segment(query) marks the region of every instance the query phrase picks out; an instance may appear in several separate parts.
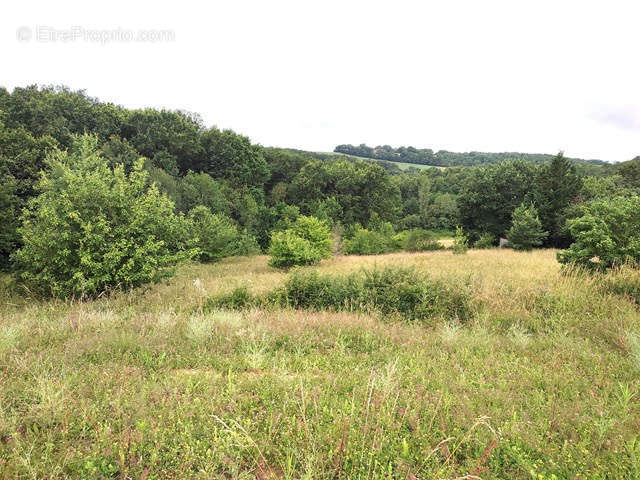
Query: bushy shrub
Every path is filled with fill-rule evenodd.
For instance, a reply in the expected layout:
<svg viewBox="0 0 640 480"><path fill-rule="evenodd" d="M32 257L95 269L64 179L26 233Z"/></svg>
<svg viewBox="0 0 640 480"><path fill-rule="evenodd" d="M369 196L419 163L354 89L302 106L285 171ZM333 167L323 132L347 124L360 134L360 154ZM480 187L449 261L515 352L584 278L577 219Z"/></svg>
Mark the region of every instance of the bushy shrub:
<svg viewBox="0 0 640 480"><path fill-rule="evenodd" d="M115 288L132 288L170 276L175 265L193 256L197 252L191 248L187 222L184 218L175 215L173 202L148 183L141 161L136 162L128 176L121 165L112 170L98 153L97 138L89 136L75 138L71 152L57 151L47 160L47 172L43 175L39 184L39 195L30 201L20 232L24 246L15 255L19 278L32 292L63 297L80 297L95 296Z"/></svg>
<svg viewBox="0 0 640 480"><path fill-rule="evenodd" d="M291 227L283 231L273 233L271 239L269 250L271 257L269 264L274 267L281 268L314 264L322 259L331 257L332 242L330 230L325 223L314 217L299 216Z"/></svg>
<svg viewBox="0 0 640 480"><path fill-rule="evenodd" d="M208 298L203 305L203 312L208 312L220 309L244 309L258 304L259 300L254 297L248 290L246 286L240 286L227 293L213 296Z"/></svg>
<svg viewBox="0 0 640 480"><path fill-rule="evenodd" d="M491 248L495 246L496 237L491 233L482 233L478 238L474 244L473 243L474 248L480 249L484 249Z"/></svg>
<svg viewBox="0 0 640 480"><path fill-rule="evenodd" d="M197 239L197 245L199 250L198 259L202 262L213 262L235 254L237 249L237 245L240 235L235 224L227 216L220 214L215 214L207 207L200 205L194 208L189 212L188 217L193 234Z"/></svg>
<svg viewBox="0 0 640 480"><path fill-rule="evenodd" d="M408 251L412 252L421 251L441 250L445 247L439 242L436 234L427 230L419 229L414 229L409 232L407 236L404 248Z"/></svg>
<svg viewBox="0 0 640 480"><path fill-rule="evenodd" d="M466 254L468 249L468 239L461 227L457 227L454 237L452 249L454 254Z"/></svg>
<svg viewBox="0 0 640 480"><path fill-rule="evenodd" d="M472 316L471 297L467 287L462 285L449 285L443 281L431 279L411 269L392 267L381 269L364 270L346 275L321 274L315 271L301 270L293 272L287 279L283 287L275 290L269 297L271 302L281 306L317 310L377 311L387 315L396 315L411 320L422 320L434 317L454 318L464 322Z"/></svg>
<svg viewBox="0 0 640 480"><path fill-rule="evenodd" d="M594 200L583 208L582 216L568 221L569 230L576 241L567 249L558 253L558 260L562 263L579 265L589 270L604 270L618 265L629 264L636 265L640 264L640 196L635 195L628 197L618 197Z"/></svg>
<svg viewBox="0 0 640 480"><path fill-rule="evenodd" d="M548 232L543 231L542 224L538 216L538 212L532 204L527 205L523 203L515 209L512 215L512 223L507 235L511 247L518 250L530 250L534 247L542 245L544 239L548 236Z"/></svg>
<svg viewBox="0 0 640 480"><path fill-rule="evenodd" d="M381 232L368 230L361 227L354 233L352 237L345 240L343 250L347 254L366 255L387 253L395 250L393 238Z"/></svg>

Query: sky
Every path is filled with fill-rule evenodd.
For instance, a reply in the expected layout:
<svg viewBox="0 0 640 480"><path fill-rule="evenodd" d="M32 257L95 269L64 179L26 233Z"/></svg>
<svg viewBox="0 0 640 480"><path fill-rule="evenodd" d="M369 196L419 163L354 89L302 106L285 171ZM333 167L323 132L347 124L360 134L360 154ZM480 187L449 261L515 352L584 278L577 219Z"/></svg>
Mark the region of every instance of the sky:
<svg viewBox="0 0 640 480"><path fill-rule="evenodd" d="M455 151L512 151L553 154L562 149L567 156L620 162L640 155L640 39L638 35L639 1L570 0L368 1L297 0L227 1L25 1L5 3L0 21L0 86L10 89L33 84L52 84L87 90L88 95L131 108L154 107L198 112L206 125L230 128L263 145L329 152L338 144L399 145Z"/></svg>

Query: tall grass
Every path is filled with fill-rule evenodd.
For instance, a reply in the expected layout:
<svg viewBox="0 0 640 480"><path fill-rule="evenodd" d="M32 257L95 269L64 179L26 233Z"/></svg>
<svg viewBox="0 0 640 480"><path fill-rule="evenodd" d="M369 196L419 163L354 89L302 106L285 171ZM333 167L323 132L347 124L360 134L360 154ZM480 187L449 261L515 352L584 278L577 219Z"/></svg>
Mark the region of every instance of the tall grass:
<svg viewBox="0 0 640 480"><path fill-rule="evenodd" d="M126 292L89 302L34 302L28 297L0 291L0 478L141 478L152 479L195 478L402 478L523 478L640 478L639 310L630 293L608 291L600 277L561 274L552 251L520 252L475 249L460 257L446 251L335 258L301 274L299 282L330 289L326 295L296 282L305 302L312 298L318 308L267 308L254 304L240 310L203 308L209 298L244 286L249 299L268 297L273 290L286 291L292 277L268 267L266 257L227 259L216 265L184 267L170 284L158 284L143 292ZM350 298L331 291L334 279L350 279L371 294L365 300L374 306L405 279L407 288L416 282L464 291L475 310L464 324L438 309L439 322L386 321L375 308L324 308L326 298Z"/></svg>

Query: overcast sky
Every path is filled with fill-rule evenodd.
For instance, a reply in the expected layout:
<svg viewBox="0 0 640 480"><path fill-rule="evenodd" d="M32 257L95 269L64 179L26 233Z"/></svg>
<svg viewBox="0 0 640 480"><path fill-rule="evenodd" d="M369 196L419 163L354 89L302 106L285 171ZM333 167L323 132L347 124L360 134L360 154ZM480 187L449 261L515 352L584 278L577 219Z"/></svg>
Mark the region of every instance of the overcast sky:
<svg viewBox="0 0 640 480"><path fill-rule="evenodd" d="M555 153L563 149L568 156L620 161L640 155L640 1L538 1L347 1L150 1L27 1L4 3L0 20L2 49L0 84L10 89L31 84L63 84L104 100L135 108L148 106L197 111L207 125L233 129L264 145L327 151L342 143L390 144L457 151L513 151ZM127 36L149 35L148 30L167 30L158 41L137 41ZM118 34L102 33L120 29Z"/></svg>

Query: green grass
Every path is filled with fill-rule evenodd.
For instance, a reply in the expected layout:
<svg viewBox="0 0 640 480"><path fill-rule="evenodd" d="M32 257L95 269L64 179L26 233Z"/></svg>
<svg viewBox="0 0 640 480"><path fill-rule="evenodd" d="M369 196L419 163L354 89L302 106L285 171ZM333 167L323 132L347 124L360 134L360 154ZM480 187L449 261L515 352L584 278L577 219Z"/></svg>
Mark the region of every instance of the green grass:
<svg viewBox="0 0 640 480"><path fill-rule="evenodd" d="M406 170L410 168L416 168L420 170L428 169L433 168L443 169L448 167L438 166L434 166L421 164L417 164L402 162L370 158L366 157L361 157L342 153L338 152L318 152L320 153L324 153L328 155L344 156L352 159L365 160L386 162L391 163L403 170Z"/></svg>
<svg viewBox="0 0 640 480"><path fill-rule="evenodd" d="M497 250L470 251L466 256L442 252L334 258L317 267L325 274L344 274L375 266L411 266L433 278L467 283L479 308L475 317L463 325L444 318L427 325L374 314L273 309L201 312L207 298L245 285L254 294L265 294L286 281L287 274L268 267L266 257L228 259L216 265L184 267L170 283L86 303L39 302L2 289L0 300L0 478L261 478L475 478L489 479L640 478L640 312L631 297L601 289L592 277L561 275L552 251L520 252Z"/></svg>

